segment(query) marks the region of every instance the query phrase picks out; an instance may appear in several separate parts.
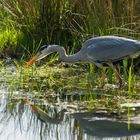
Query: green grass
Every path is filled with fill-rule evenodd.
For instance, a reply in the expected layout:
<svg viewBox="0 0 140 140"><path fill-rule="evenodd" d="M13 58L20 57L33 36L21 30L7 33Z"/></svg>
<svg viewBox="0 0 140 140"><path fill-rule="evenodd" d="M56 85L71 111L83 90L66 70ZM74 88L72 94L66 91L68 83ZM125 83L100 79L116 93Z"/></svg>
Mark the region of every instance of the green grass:
<svg viewBox="0 0 140 140"><path fill-rule="evenodd" d="M116 35L128 37L137 39L140 38L139 31L139 24L138 20L135 15L139 9L139 6L135 7L135 2L122 3L121 0L117 3L110 0L108 2L102 1L87 1L78 0L73 3L73 2L66 0L67 1L59 0L61 1L54 0L50 1L48 0L44 1L38 0L26 0L22 1L18 0L2 0L0 3L0 26L1 24L0 33L0 53L2 57L9 56L17 56L24 61L28 59L34 55L37 51L40 46L44 44L59 44L65 47L68 54L72 54L78 51L82 47L82 43L87 39L94 36L109 35ZM101 78L97 78L100 70L93 65L91 63L89 68L90 74L89 79L91 79L93 85L100 82L101 84ZM115 78L113 73L110 68L107 72L108 83L114 83ZM126 81L128 78L127 69L127 61L123 61L123 76ZM49 58L51 64L58 55L57 54ZM119 8L124 6L124 9ZM132 81L129 78L128 82ZM129 12L129 7L131 9Z"/></svg>
<svg viewBox="0 0 140 140"><path fill-rule="evenodd" d="M131 92L132 92L131 88L132 76L132 66L129 67L129 71L128 84L128 94L130 98L131 96Z"/></svg>
<svg viewBox="0 0 140 140"><path fill-rule="evenodd" d="M135 5L138 0L131 2L124 2L123 4L121 0L117 3L110 0L108 2L102 1L91 1L93 2L87 0L83 2L82 0L78 0L74 2L61 0L51 0L53 1L48 0L44 1L38 0L29 0L31 1L26 0L22 1L18 0L1 0L0 5L0 24L1 26L0 31L3 36L9 36L4 33L13 29L17 32L22 33L22 38L18 39L19 36L16 36L16 32L15 34L16 38L13 39L13 32L11 35L10 39L11 44L7 45L2 44L3 40L1 43L1 47L7 47L10 49L12 45L17 50L22 47L25 49L21 52L28 56L36 51L40 45L45 44L59 44L63 46L67 49L68 53L71 52L75 52L79 50L83 41L93 36L106 35L117 35L124 36L132 38L140 38L139 33L139 23L136 17L135 13L138 15L136 11L138 11L140 7ZM18 40L18 45L14 42ZM122 9L119 7L125 7Z"/></svg>
<svg viewBox="0 0 140 140"><path fill-rule="evenodd" d="M1 61L0 69L1 81L1 82L6 84L8 94L9 94L10 98L15 98L16 100L21 99L28 99L34 101L38 104L40 103L42 104L47 101L50 104L58 103L58 96L61 102L66 102L71 108L80 111L86 111L90 112L99 110L108 112L108 114L115 113L121 115L128 115L128 127L130 130L130 121L131 116L130 111L133 109L128 110L125 108L121 108L121 104L135 102L139 101L139 87L136 85L140 83L140 78L137 77L135 84L133 80L133 89L135 89L135 94L131 90L131 96L128 95L128 89L128 85L122 89L115 89L111 87L111 86L107 88L101 89L97 81L102 79L100 75L95 73L94 79L94 83L88 79L90 75L88 69L85 69L85 65L70 64L72 65L65 67L65 65L60 65L56 62L52 62L52 64L49 62L42 66L38 67L34 65L28 68L23 67L19 65L19 63L15 61L14 63L18 69L14 69L12 72L8 70L9 66L5 66ZM129 73L133 72L130 68ZM114 80L114 75L112 75L112 76ZM128 76L131 77L132 74ZM18 96L16 95L18 91Z"/></svg>
<svg viewBox="0 0 140 140"><path fill-rule="evenodd" d="M13 52L16 51L16 48L18 44L18 40L19 42L21 35L22 37L22 33L19 31L12 29L7 29L0 32L0 54L5 51L5 53L9 54L8 53L9 50L10 52L13 51Z"/></svg>
<svg viewBox="0 0 140 140"><path fill-rule="evenodd" d="M118 35L136 39L140 39L139 16L138 18L140 6L136 4L139 0L126 2L121 0L117 2L109 0L107 1L99 1L77 0L74 2L66 0L48 0L44 1L40 0L23 0L25 1L17 0L2 0L0 3L0 56L6 57L15 55L19 57L21 61L21 65L24 65L25 61L35 54L40 46L44 44L59 44L65 47L68 54L72 54L78 51L82 47L82 43L87 39L94 36L111 35ZM45 93L53 93L53 96L61 90L64 94L66 90L70 92L77 91L84 91L84 94L90 94L86 97L86 103L91 111L95 106L108 108L112 110L125 100L119 101L117 95L123 97L127 100L129 95L130 100L133 99L138 98L140 80L138 76L134 74L132 66L128 70L129 64L127 60L124 60L120 70L122 76L127 83L122 90L118 89L113 89L110 87L103 89L100 88L100 83L102 83L102 78L100 74L101 70L91 63L89 66L82 64L76 65L70 64L66 66L60 65L55 61L59 54L55 54L50 56L48 64L38 67L34 65L27 69L20 66L16 60L14 61L18 71L15 75L9 75L5 74L9 83L9 90L13 93L15 86L26 91L34 93L34 92L41 93L46 97ZM106 71L108 80L106 83L116 84L117 80L111 68ZM92 94L93 89L99 89L103 91L103 97L94 97ZM114 95L117 99L113 99ZM136 80L134 82L134 75ZM12 79L14 78L16 82Z"/></svg>

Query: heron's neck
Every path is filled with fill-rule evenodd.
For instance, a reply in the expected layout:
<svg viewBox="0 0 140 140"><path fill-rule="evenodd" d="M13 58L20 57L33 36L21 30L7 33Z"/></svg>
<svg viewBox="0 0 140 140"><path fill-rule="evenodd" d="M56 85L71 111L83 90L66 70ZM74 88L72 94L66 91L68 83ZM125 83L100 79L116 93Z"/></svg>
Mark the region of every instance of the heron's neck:
<svg viewBox="0 0 140 140"><path fill-rule="evenodd" d="M59 52L60 60L66 62L71 62L76 63L74 62L84 61L84 58L82 58L82 53L81 55L80 51L72 55L69 55L69 57L66 53L65 49L62 47L58 47L58 50L57 51Z"/></svg>

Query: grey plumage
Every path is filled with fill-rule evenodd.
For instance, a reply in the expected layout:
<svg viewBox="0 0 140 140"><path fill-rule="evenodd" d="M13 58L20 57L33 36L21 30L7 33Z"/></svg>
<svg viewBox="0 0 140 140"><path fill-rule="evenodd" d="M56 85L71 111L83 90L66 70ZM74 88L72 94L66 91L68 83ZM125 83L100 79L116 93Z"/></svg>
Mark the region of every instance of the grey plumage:
<svg viewBox="0 0 140 140"><path fill-rule="evenodd" d="M128 57L132 57L136 56L140 54L140 41L129 39L123 37L113 36L101 36L103 37L98 37L92 38L84 42L82 47L80 51L72 55L66 55L65 49L62 47L58 45L48 45L50 46L45 45L40 48L36 56L37 56L37 60L36 61L41 59L52 53L56 52L57 51L59 52L60 58L61 61L70 62L88 62L93 63L102 68L103 64L111 65L110 64Z"/></svg>
<svg viewBox="0 0 140 140"><path fill-rule="evenodd" d="M59 52L60 58L61 61L70 62L88 62L93 63L102 68L103 64L110 64L128 57L132 57L136 55L139 55L140 51L140 41L129 39L123 37L113 36L101 36L103 37L98 37L92 38L84 42L82 47L80 51L72 55L66 55L65 49L62 47L58 45L48 45L50 46L45 45L40 48L38 53L37 54L38 58L36 61L41 59L50 54L57 51Z"/></svg>
<svg viewBox="0 0 140 140"><path fill-rule="evenodd" d="M122 84L122 79L120 75L118 70L114 68L112 64L116 63L116 62L125 58L130 57L138 56L140 53L140 41L129 39L123 37L111 36L101 36L103 37L98 37L92 38L84 42L82 47L80 51L72 55L66 55L66 51L65 51L64 47L57 45L48 45L50 46L45 45L40 48L36 56L33 57L27 64L27 66L31 65L34 61L37 61L45 57L50 54L55 52L58 51L60 56L60 60L63 61L72 63L79 62L87 62L96 64L99 67L109 66L112 67L118 76L120 84L120 88ZM101 85L104 85L104 81L103 84Z"/></svg>
<svg viewBox="0 0 140 140"><path fill-rule="evenodd" d="M87 59L92 62L96 64L97 63L112 63L128 57L132 57L139 53L140 51L140 41L129 39L121 37L113 36L102 36L104 37L99 37L90 39L86 41L83 45L81 52L86 52L87 56Z"/></svg>

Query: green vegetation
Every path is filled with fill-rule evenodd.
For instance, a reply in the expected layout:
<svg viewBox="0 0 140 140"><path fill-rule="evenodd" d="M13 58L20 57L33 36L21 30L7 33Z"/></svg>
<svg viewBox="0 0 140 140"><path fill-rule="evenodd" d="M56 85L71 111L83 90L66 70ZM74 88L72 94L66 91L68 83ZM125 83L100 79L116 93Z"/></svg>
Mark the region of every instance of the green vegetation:
<svg viewBox="0 0 140 140"><path fill-rule="evenodd" d="M35 124L34 128L38 130L41 137L45 134L49 134L44 132L41 126L45 126L51 133L51 137L55 128L59 131L58 127L53 127L53 131L50 128L48 119L46 127L41 119L41 125L39 125L38 121L41 117L56 121L60 119L61 113L60 109L67 111L64 123L68 126L67 120L70 124L71 134L78 134L78 138L84 138L85 135L79 133L79 131L87 132L80 125L79 121L73 121L74 117L72 115L72 124L68 114L88 112L93 112L87 116L89 117L84 116L84 118L89 118L92 125L93 115L102 118L111 117L113 123L116 117L119 123L124 119L128 121L128 130L131 130L131 123L133 123L130 117L135 117L140 111L139 97L140 89L140 80L139 73L140 57L133 60L123 60L120 64L119 70L123 80L122 88L120 89L117 81L118 78L110 67L106 70L105 85L103 89L101 86L103 82L102 71L93 64L67 64L56 61L58 54L51 55L42 61L37 62L28 68L24 67L26 61L36 53L41 45L46 44L58 44L64 46L68 54L72 54L78 51L81 47L83 42L87 39L94 36L111 35L117 35L140 40L140 4L139 0L72 0L0 0L0 59L0 78L1 114L5 116L1 119L2 125L11 126L6 122L10 121L10 117L14 117L15 127L19 122L21 130L22 125L25 132L24 117L26 114L28 118L25 122L31 126L31 123ZM34 118L35 116L31 115L27 104L36 116L36 123L34 123ZM73 131L73 122L75 131ZM59 136L57 131L56 137ZM19 118L15 117L19 114ZM37 134L35 130L33 134ZM11 113L9 118L8 113Z"/></svg>
<svg viewBox="0 0 140 140"><path fill-rule="evenodd" d="M65 100L69 104L75 104L75 110L78 106L80 110L91 111L95 109L106 110L110 113L112 112L121 113L127 112L127 108L125 106L121 108L121 104L128 103L132 103L136 104L139 98L139 94L140 90L138 86L140 83L140 78L137 76L137 82L134 82L134 78L130 80L133 84L133 92L130 92L131 96L128 95L127 90L128 86L126 84L123 89L119 89L114 87L113 88L113 84L117 84L116 83L113 78L112 85L106 84L104 89L100 88L99 81L103 78L95 74L94 83L92 78L90 77L90 73L86 70L84 65L72 65L69 67L55 63L44 65L39 67L33 66L27 69L21 67L17 68L10 66L10 70L6 65L6 67L1 62L0 71L1 79L1 83L5 83L9 94L11 98L18 100L23 99L33 100L37 101L37 104L42 104L47 98L47 102L51 103L57 103L56 97L59 96L60 100L65 102ZM128 109L131 110L131 108ZM17 96L18 93L18 98ZM130 111L129 114L130 116Z"/></svg>
<svg viewBox="0 0 140 140"><path fill-rule="evenodd" d="M82 42L88 38L93 36L108 35L116 35L139 39L139 33L140 29L139 22L139 0L133 0L129 1L121 0L117 1L107 0L108 1L96 0L91 1L89 0L77 0L73 2L66 0L23 0L25 1L17 0L0 0L0 37L1 41L0 42L1 57L4 52L8 47L8 51L5 53L10 56L17 55L21 58L24 53L26 57L34 52L34 49L38 50L38 45L55 43L56 44L60 44L66 47L68 53L78 51L81 47Z"/></svg>
<svg viewBox="0 0 140 140"><path fill-rule="evenodd" d="M81 48L83 41L93 36L110 35L114 35L123 36L131 38L140 39L139 12L140 11L139 0L120 0L116 1L110 0L77 0L73 1L63 0L18 0L0 0L0 55L3 59L7 56L15 58L20 58L22 64L30 57L35 54L40 46L44 44L59 44L65 47L68 54L76 52ZM9 77L9 88L12 91L16 84L19 89L30 90L29 92L36 90L41 93L45 89L51 89L56 91L75 90L79 91L84 90L89 93L95 88L100 88L97 86L102 84L102 78L98 75L102 72L92 64L89 66L85 64L64 66L55 62L56 55L51 57L50 61L45 65L38 68L35 65L28 70L20 66L16 60L15 64L18 70L16 77L21 80L14 80ZM115 87L113 84L116 84L117 79L111 68L106 71L107 77L105 83L112 83L112 88L110 89L111 86L106 84L105 90L106 92L113 90L112 94L116 94L122 96L127 91L128 93L126 99L128 94L137 98L137 94L140 78L133 74L135 67L130 64L129 60L124 60L120 67L120 71L124 80L128 83L128 86L124 85L122 91ZM90 109L92 109L91 104L94 104L95 96L89 95L90 104ZM107 97L103 97L109 102L104 103L111 108L112 104L111 99ZM137 61L134 61L134 66L136 63L138 68ZM65 69L70 66L72 69ZM73 69L74 66L77 70Z"/></svg>

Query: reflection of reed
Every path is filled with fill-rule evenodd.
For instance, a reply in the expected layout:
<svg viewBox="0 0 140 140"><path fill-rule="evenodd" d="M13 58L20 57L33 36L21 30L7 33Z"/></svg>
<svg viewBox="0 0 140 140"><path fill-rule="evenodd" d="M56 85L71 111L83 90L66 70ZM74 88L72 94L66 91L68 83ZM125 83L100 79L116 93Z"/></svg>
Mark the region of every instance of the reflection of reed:
<svg viewBox="0 0 140 140"><path fill-rule="evenodd" d="M47 113L37 106L32 105L28 100L17 99L13 99L7 98L4 103L1 103L1 99L0 101L1 105L0 106L1 113L0 120L0 139L3 138L3 140L7 140L9 136L11 140L18 140L19 138L25 140L23 139L30 140L56 140L54 139L61 140L72 140L75 134L77 137L77 133L73 133L78 131L79 130L76 131L73 125L74 125L74 119L71 118L64 115L65 110L59 111L61 112L55 113L59 110L56 111L50 107L47 111L49 111ZM53 112L53 115L47 115L51 113Z"/></svg>
<svg viewBox="0 0 140 140"><path fill-rule="evenodd" d="M116 122L112 120L108 120L104 119L103 121L103 115L105 118L105 114L101 113L76 113L69 115L65 115L65 110L63 110L57 113L58 110L55 110L53 105L52 109L50 106L46 109L48 112L45 111L41 108L32 104L29 100L17 99L11 99L9 98L2 101L0 99L0 113L1 111L0 120L0 139L5 140L7 140L9 136L11 140L19 140L19 136L21 140L56 140L85 140L86 137L88 140L92 140L97 138L94 136L106 136L106 137L118 135L118 132L120 132L119 135L124 136L124 138L130 138L125 136L130 135L140 134L139 133L139 128L133 129L127 133L127 125L126 123ZM52 115L49 115L50 112L53 112ZM102 120L98 119L101 118Z"/></svg>
<svg viewBox="0 0 140 140"><path fill-rule="evenodd" d="M25 102L26 103L30 106L31 110L37 117L37 118L46 123L57 124L61 123L63 121L64 115L64 114L66 110L64 109L57 114L59 114L59 118L56 114L56 117L55 118L51 118L47 113L40 108L36 106L31 104L29 101L29 100L26 99Z"/></svg>

